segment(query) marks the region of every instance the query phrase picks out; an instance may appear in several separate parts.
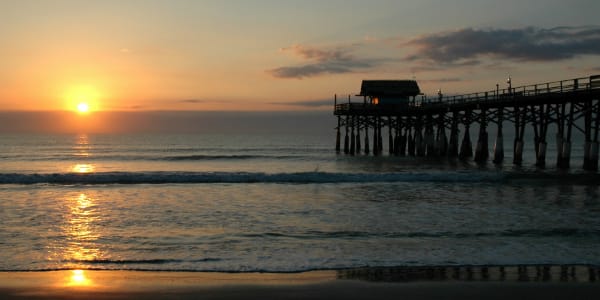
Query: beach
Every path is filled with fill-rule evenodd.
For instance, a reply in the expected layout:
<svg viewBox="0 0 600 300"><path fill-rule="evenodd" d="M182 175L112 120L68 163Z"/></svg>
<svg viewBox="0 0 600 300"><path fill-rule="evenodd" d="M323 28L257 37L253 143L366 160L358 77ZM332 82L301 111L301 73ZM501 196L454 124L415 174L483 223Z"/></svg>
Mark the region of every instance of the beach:
<svg viewBox="0 0 600 300"><path fill-rule="evenodd" d="M416 277L412 280L389 281L385 280L345 279L339 276L350 271L318 271L295 273L230 273L208 272L156 272L73 270L38 272L0 272L0 298L5 299L200 299L593 299L600 291L600 284L585 277L570 277L566 280L554 277L546 280L537 280L530 278L525 281L515 280L511 270L516 269L507 267L508 278L503 281L491 278L484 280L480 278L467 279L437 278L429 279ZM393 272L392 268L385 271L372 269L371 272ZM585 274L585 268L578 267L577 271ZM480 274L482 268L475 268L474 272ZM426 269L416 268L414 272L422 272Z"/></svg>

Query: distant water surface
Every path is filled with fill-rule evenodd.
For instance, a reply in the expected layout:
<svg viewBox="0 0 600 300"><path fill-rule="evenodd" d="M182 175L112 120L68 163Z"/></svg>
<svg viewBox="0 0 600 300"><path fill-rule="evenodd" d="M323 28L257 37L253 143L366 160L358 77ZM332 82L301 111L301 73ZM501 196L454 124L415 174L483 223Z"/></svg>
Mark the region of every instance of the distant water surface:
<svg viewBox="0 0 600 300"><path fill-rule="evenodd" d="M405 266L509 264L600 264L600 203L598 174L580 171L581 154L574 145L573 169L565 172L551 167L556 154L549 144L548 169L536 169L533 164L531 145L526 145L524 167L512 167L509 148L504 167L440 159L382 156L378 157L337 155L333 150L333 132L310 135L2 135L0 147L0 270L108 269L218 271L236 272L255 271L287 272L371 266Z"/></svg>

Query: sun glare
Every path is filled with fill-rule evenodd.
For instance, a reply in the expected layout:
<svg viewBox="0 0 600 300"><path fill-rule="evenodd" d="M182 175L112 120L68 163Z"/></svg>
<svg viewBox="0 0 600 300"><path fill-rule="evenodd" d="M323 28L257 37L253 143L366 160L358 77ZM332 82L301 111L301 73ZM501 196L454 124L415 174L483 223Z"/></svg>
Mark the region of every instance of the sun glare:
<svg viewBox="0 0 600 300"><path fill-rule="evenodd" d="M89 110L89 105L87 103L83 102L77 105L77 111L81 113L87 113Z"/></svg>
<svg viewBox="0 0 600 300"><path fill-rule="evenodd" d="M65 96L67 106L69 110L73 110L80 114L86 114L98 110L99 104L101 96L98 90L91 86L85 85L83 86L77 86L73 87L66 91Z"/></svg>
<svg viewBox="0 0 600 300"><path fill-rule="evenodd" d="M76 269L78 270L72 270L70 275L68 278L67 286L76 287L80 287L91 286L92 284L91 280L87 277L84 271L85 270Z"/></svg>

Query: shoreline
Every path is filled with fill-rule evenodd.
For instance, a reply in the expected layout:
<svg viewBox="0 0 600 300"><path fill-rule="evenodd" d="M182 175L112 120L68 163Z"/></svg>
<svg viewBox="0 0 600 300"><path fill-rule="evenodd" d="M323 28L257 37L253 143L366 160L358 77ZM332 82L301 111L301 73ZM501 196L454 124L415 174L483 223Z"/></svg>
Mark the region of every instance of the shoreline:
<svg viewBox="0 0 600 300"><path fill-rule="evenodd" d="M580 265L509 266L477 267L472 266L448 267L418 267L368 268L290 273L231 273L213 272L76 270L50 271L0 272L0 299L127 299L131 298L168 299L247 299L266 298L289 299L363 299L367 298L396 299L401 296L407 299L459 298L464 299L496 299L517 298L538 299L549 298L560 299L589 298L600 293L600 267Z"/></svg>

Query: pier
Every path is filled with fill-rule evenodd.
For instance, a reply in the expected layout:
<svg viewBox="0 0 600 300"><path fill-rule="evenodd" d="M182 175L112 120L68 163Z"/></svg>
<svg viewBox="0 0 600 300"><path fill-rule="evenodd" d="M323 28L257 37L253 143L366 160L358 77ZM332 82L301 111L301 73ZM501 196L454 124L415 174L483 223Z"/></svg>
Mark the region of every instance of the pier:
<svg viewBox="0 0 600 300"><path fill-rule="evenodd" d="M426 97L421 94L415 81L363 81L360 94L356 95L363 99L359 102L352 102L352 98L340 99L335 95L334 114L337 118L336 137L336 152L350 155L367 154L380 155L384 153L383 140L387 139L387 154L398 156L420 156L456 158L466 160L472 159L478 163L485 163L491 160L495 164L505 163L505 149L504 132L511 129L515 134L512 142L513 164L520 165L523 160L525 128L531 125L537 166L545 167L547 163L547 146L550 141L556 143L556 167L564 169L570 168L573 135L583 134L583 159L582 166L585 170L598 171L600 115L600 75L586 77L515 87L511 87L511 78L507 80L508 88L500 89L498 84L494 90L461 95L445 96L439 91L437 97ZM488 126L495 123L494 144L490 150ZM471 130L478 130L475 145L471 140ZM512 128L504 127L511 124Z"/></svg>

